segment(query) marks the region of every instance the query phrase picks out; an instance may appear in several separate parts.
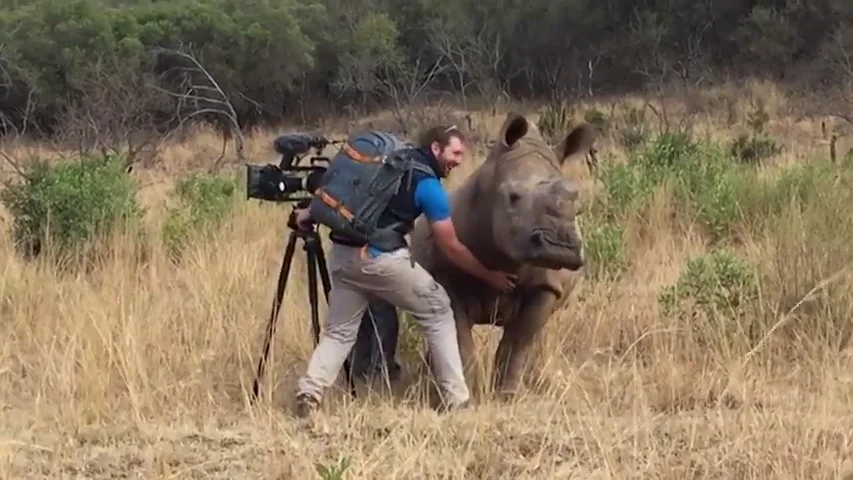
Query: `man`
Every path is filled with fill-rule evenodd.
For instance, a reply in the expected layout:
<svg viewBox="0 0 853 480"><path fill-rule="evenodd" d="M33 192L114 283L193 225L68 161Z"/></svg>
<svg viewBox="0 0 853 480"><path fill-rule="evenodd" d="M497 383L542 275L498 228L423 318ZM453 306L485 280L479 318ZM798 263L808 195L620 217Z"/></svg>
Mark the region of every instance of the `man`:
<svg viewBox="0 0 853 480"><path fill-rule="evenodd" d="M381 299L410 312L423 329L433 358L434 371L447 408L457 408L467 403L469 395L460 357L454 320L447 293L418 263L413 264L407 246L391 251L383 251L375 246L348 244L344 238L332 236L333 246L330 254L329 269L333 285L330 295L327 316L321 339L311 358L306 373L299 381L299 391L296 397L296 414L301 417L308 416L321 400L323 391L334 382L355 341L370 296ZM448 196L440 181L463 160L465 149L465 138L463 133L454 127L438 126L427 130L418 143L417 160L430 167L434 177L416 171L410 187L405 183L387 206L379 223L401 221L406 224L406 232L411 231L416 218L422 214L427 217L437 244L452 262L503 292L513 289L514 275L486 269L457 238L451 216ZM297 223L305 228L311 220L306 209L297 211ZM401 244L407 245L401 232Z"/></svg>

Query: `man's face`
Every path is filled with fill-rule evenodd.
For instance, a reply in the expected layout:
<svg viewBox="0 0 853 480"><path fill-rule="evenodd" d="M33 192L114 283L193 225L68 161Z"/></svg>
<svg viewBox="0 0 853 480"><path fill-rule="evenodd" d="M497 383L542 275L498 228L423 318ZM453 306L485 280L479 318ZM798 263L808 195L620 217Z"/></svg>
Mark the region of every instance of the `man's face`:
<svg viewBox="0 0 853 480"><path fill-rule="evenodd" d="M436 157L439 167L442 169L445 176L449 174L451 170L460 164L464 156L465 150L465 144L457 137L452 137L447 145L443 150L438 142L433 142L431 148L433 153Z"/></svg>

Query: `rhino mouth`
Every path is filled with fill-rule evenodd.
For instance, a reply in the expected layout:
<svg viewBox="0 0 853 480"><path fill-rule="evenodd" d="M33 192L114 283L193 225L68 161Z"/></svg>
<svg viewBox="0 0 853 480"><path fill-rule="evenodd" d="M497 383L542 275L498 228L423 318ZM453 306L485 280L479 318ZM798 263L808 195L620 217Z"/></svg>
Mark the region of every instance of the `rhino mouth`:
<svg viewBox="0 0 853 480"><path fill-rule="evenodd" d="M529 239L527 253L527 262L544 268L578 270L585 265L581 254L582 250L580 243L576 240L574 235L559 234L553 229L539 227L532 230Z"/></svg>

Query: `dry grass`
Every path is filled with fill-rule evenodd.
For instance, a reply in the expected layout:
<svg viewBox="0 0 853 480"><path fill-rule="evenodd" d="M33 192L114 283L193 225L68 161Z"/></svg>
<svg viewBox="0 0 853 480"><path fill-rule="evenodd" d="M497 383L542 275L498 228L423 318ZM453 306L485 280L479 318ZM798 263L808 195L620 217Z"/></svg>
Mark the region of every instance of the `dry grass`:
<svg viewBox="0 0 853 480"><path fill-rule="evenodd" d="M0 472L4 478L319 478L314 463L330 465L347 456L353 464L342 478L853 478L853 367L850 356L818 346L812 337L784 344L767 338L748 353L734 348L701 348L680 325L661 320L655 300L660 289L676 280L687 258L708 249L700 235L669 221L675 204L662 192L648 217L628 224L628 272L616 281L585 284L547 326L544 342L548 387L505 405L487 398L471 410L442 417L425 408L415 395L375 393L352 402L341 388L328 396L317 424L306 430L292 420L289 409L296 380L303 370L312 347L303 256L297 257L279 325L261 406L249 406L248 395L286 235L285 218L290 208L243 202L217 238L195 245L181 264L172 264L156 241L144 265L131 261L129 239L115 238L108 262L86 275L63 275L42 264L25 263L14 254L7 234L0 237L0 326L4 340L0 350ZM167 149L162 170L140 173L152 229L163 220L159 209L174 174L218 155L220 140L201 134L187 144ZM772 129L789 142L781 163L796 162L804 152L822 147L817 120L794 122L784 115L784 97L759 85L749 91L772 104ZM774 262L775 246L790 239L753 238L742 249L758 261ZM694 117L697 128L720 138L733 133L720 122L719 107ZM270 133L256 134L249 151L265 157ZM493 137L501 119L485 115L478 127ZM618 158L618 148L606 137L599 146L603 158ZM415 360L406 358L407 384L417 389ZM493 352L495 335L482 330L483 356ZM786 310L767 314L783 328L792 304ZM705 92L712 99L733 93ZM817 281L804 286L800 299ZM790 229L791 240L803 233Z"/></svg>

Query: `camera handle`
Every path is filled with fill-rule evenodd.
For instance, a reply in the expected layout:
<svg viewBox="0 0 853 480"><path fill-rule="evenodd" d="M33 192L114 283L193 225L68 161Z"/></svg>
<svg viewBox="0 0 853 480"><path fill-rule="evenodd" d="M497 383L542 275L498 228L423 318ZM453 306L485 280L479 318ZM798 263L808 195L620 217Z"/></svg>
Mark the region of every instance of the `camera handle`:
<svg viewBox="0 0 853 480"><path fill-rule="evenodd" d="M323 286L325 297L327 303L331 286L331 282L324 253L320 239L315 226L306 231L298 228L295 224L295 216L292 212L288 224L291 231L284 255L278 279L276 292L267 326L262 355L258 364L256 376L253 383L252 396L253 401L257 400L259 391L259 383L264 371L272 339L274 337L277 319L286 287L290 269L296 245L297 238L302 240L308 263L309 300L311 308L311 314L314 342L315 348L319 342L320 327L319 320L317 277L318 269ZM344 361L344 369L351 395L356 398L355 385L350 366L349 359Z"/></svg>

